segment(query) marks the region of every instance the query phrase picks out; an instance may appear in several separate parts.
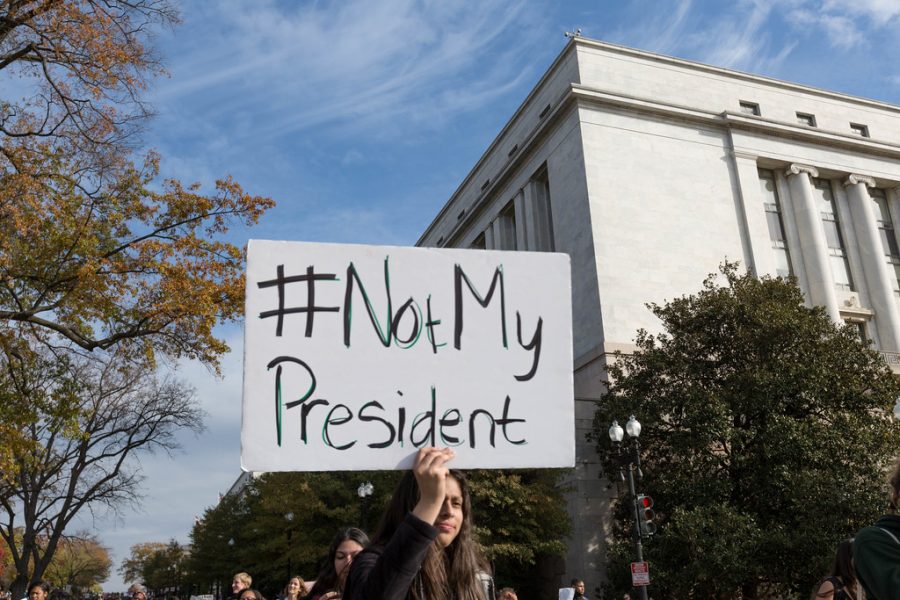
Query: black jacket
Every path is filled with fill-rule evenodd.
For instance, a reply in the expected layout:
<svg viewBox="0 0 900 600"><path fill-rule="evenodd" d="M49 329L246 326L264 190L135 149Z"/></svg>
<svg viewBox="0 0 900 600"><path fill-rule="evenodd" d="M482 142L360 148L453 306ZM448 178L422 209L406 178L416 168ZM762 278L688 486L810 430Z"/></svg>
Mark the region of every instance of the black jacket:
<svg viewBox="0 0 900 600"><path fill-rule="evenodd" d="M857 534L853 543L853 561L858 579L862 582L868 600L900 600L900 515L884 515L872 526L861 529Z"/></svg>
<svg viewBox="0 0 900 600"><path fill-rule="evenodd" d="M354 557L344 590L342 600L405 600L430 546L439 533L436 528L409 513L387 544L383 547L375 546L367 548Z"/></svg>

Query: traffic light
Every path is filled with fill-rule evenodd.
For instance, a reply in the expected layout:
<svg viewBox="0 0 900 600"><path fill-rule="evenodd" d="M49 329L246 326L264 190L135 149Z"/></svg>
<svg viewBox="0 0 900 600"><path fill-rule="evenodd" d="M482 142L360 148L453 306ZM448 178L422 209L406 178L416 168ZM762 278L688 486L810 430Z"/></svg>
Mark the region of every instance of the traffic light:
<svg viewBox="0 0 900 600"><path fill-rule="evenodd" d="M641 494L637 496L638 524L641 537L648 537L654 534L656 530L656 524L652 521L655 517L655 512L652 508L654 503L650 496Z"/></svg>

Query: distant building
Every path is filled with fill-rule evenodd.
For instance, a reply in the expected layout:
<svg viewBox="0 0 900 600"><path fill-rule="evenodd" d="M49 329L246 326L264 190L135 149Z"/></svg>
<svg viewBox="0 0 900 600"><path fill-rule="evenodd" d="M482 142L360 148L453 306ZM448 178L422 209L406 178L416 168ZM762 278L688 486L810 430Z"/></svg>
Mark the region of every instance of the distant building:
<svg viewBox="0 0 900 600"><path fill-rule="evenodd" d="M568 552L565 578L584 577L589 591L604 578L610 492L598 477L597 455L586 439L607 362L615 350L630 351L637 328L659 329L645 302L662 302L692 291L725 259L738 260L754 274L795 275L810 304L822 305L834 321L853 323L896 368L900 349L900 315L898 309L900 250L894 225L900 218L900 107L577 37L571 40L420 238L419 246L456 247L567 252L572 259L577 463L569 509L575 527Z"/></svg>

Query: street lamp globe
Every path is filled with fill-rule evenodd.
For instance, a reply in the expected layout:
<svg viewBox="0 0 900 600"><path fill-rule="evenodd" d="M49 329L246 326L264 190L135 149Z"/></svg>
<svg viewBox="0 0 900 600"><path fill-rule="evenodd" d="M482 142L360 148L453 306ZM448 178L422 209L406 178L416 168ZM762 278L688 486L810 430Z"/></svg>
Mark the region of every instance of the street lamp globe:
<svg viewBox="0 0 900 600"><path fill-rule="evenodd" d="M285 518L288 522L292 522L294 518L294 513L292 512L288 512L284 515Z"/></svg>
<svg viewBox="0 0 900 600"><path fill-rule="evenodd" d="M372 495L374 491L374 487L372 483L367 481L368 482L361 483L357 489L357 493L360 498L365 498Z"/></svg>
<svg viewBox="0 0 900 600"><path fill-rule="evenodd" d="M626 423L625 427L626 431L630 437L635 438L639 437L641 430L641 424L637 420L634 415L631 415Z"/></svg>
<svg viewBox="0 0 900 600"><path fill-rule="evenodd" d="M618 443L622 441L624 436L624 432L622 428L618 423L617 420L614 420L608 431L610 439L613 443Z"/></svg>

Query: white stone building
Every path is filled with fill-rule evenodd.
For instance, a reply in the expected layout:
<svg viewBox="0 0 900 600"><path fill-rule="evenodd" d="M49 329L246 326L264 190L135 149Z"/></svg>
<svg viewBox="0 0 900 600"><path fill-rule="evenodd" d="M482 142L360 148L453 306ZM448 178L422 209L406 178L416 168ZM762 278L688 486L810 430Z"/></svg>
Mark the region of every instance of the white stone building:
<svg viewBox="0 0 900 600"><path fill-rule="evenodd" d="M756 274L795 274L810 304L823 305L835 322L852 321L895 366L900 350L899 284L900 251L893 225L900 215L900 107L576 37L569 42L418 241L418 245L567 252L572 259L577 467L569 508L575 524L564 577L582 576L589 592L604 578L604 540L610 493L599 478L596 453L585 440L607 361L615 350L629 351L637 328L659 329L646 305L693 292L724 259L736 260Z"/></svg>

